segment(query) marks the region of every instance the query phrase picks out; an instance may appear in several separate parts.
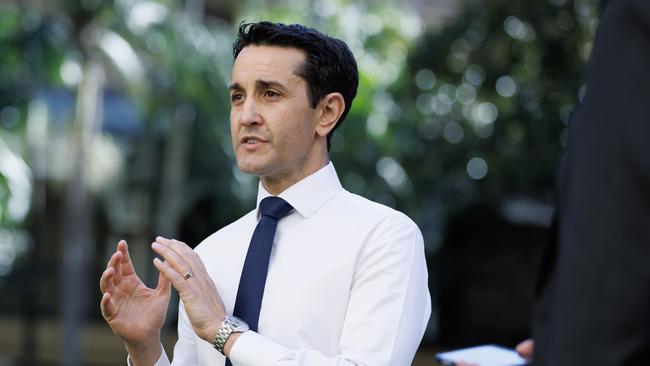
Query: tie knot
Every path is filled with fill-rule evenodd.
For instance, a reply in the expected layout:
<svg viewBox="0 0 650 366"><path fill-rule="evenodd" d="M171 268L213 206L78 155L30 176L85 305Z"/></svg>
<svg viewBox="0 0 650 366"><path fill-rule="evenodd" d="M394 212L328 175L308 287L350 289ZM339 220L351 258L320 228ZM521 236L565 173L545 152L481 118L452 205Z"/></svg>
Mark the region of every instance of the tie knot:
<svg viewBox="0 0 650 366"><path fill-rule="evenodd" d="M269 216L277 220L281 219L284 216L293 208L291 205L281 198L273 196L271 196L263 199L260 203L259 208L261 216Z"/></svg>

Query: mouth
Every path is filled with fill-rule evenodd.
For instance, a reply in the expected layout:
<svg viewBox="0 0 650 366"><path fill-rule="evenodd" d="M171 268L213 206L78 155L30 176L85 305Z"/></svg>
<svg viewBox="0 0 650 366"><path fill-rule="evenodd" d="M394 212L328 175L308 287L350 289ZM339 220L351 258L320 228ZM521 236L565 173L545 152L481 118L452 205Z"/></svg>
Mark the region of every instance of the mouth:
<svg viewBox="0 0 650 366"><path fill-rule="evenodd" d="M253 147L258 146L264 143L267 143L268 141L260 137L256 136L248 135L249 136L245 136L240 139L240 144L245 146L248 147Z"/></svg>

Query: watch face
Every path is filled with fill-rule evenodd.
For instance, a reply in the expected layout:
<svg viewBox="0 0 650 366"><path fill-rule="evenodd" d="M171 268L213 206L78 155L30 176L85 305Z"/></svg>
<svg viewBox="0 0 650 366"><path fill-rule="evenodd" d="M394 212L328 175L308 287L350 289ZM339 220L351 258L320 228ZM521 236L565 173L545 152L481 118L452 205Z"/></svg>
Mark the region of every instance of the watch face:
<svg viewBox="0 0 650 366"><path fill-rule="evenodd" d="M234 331L241 332L248 330L249 328L248 324L246 323L242 320L234 316L228 316L228 320L232 325L234 329Z"/></svg>

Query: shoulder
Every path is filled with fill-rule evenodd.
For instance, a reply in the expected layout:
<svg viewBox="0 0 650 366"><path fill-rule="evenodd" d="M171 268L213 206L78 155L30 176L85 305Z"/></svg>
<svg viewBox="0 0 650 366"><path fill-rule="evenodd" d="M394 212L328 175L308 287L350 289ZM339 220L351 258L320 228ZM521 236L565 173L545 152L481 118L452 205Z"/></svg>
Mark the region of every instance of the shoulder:
<svg viewBox="0 0 650 366"><path fill-rule="evenodd" d="M416 225L408 216L403 213L385 205L375 202L364 197L350 192L346 190L342 190L335 198L333 203L338 206L338 209L350 211L350 213L368 215L379 220L390 220L407 225Z"/></svg>
<svg viewBox="0 0 650 366"><path fill-rule="evenodd" d="M350 241L359 243L357 260L358 274L370 273L390 267L392 272L399 268L407 272L412 265L422 266L425 261L424 240L420 230L414 221L405 214L392 208L346 191L342 191L336 198L335 206L340 217L338 222L333 225L337 230L346 230L351 233L348 237L357 237L359 241Z"/></svg>
<svg viewBox="0 0 650 366"><path fill-rule="evenodd" d="M415 222L405 214L390 207L386 206L345 190L342 190L333 200L333 207L343 219L349 222L357 222L362 221L373 226L378 230L382 231L391 228L397 228L409 231L420 232Z"/></svg>

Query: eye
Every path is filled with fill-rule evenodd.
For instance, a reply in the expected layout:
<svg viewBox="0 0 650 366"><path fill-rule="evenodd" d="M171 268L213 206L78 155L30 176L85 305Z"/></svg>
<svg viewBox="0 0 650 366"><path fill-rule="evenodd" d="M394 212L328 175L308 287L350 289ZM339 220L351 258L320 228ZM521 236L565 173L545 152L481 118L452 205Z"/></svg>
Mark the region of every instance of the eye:
<svg viewBox="0 0 650 366"><path fill-rule="evenodd" d="M268 98L276 98L280 96L280 94L272 90L267 90L264 92L264 96Z"/></svg>
<svg viewBox="0 0 650 366"><path fill-rule="evenodd" d="M240 93L233 93L231 96L231 101L234 105L235 104L239 102L243 101L244 98L242 94Z"/></svg>

